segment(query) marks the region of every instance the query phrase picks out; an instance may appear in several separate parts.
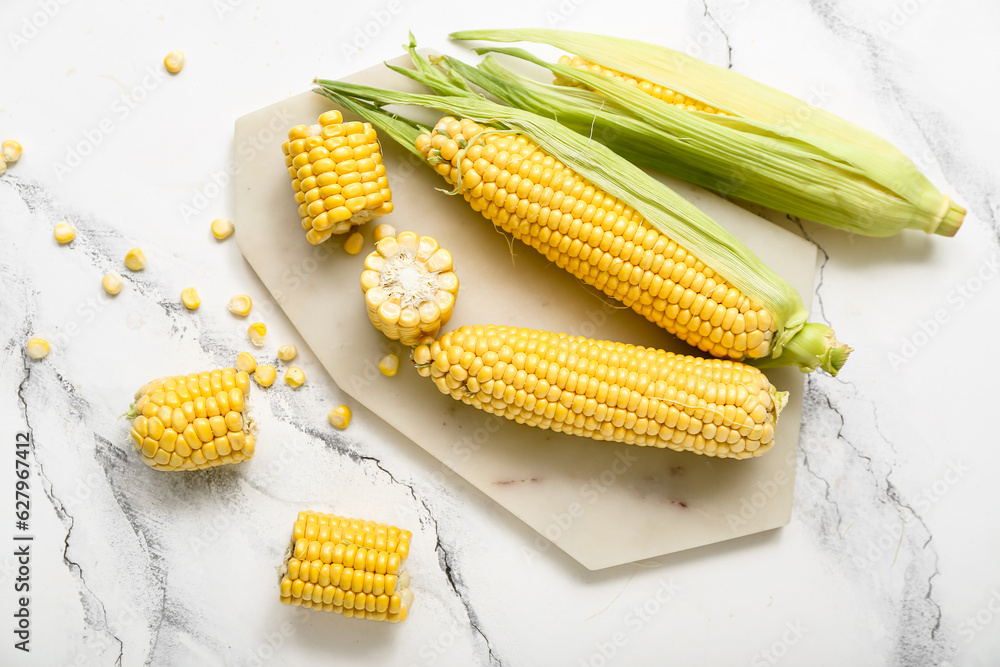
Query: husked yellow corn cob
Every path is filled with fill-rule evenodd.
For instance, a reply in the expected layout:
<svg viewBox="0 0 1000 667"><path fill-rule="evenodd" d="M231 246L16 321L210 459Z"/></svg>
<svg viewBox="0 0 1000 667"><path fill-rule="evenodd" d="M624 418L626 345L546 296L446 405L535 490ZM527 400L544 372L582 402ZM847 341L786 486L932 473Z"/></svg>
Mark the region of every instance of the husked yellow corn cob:
<svg viewBox="0 0 1000 667"><path fill-rule="evenodd" d="M730 114L705 104L697 100L638 77L607 68L579 57L564 55L559 58L558 63L586 70L619 80L669 104L690 111L698 111L726 116ZM588 87L575 81L569 81L557 76L554 81L556 84L584 88Z"/></svg>
<svg viewBox="0 0 1000 667"><path fill-rule="evenodd" d="M403 232L395 236L387 236L378 241L375 251L367 256L361 280L368 315L373 325L391 339L400 341L405 345L414 346L422 336L435 336L451 317L459 288L458 278L454 272L451 253L441 247L434 238L409 232Z"/></svg>
<svg viewBox="0 0 1000 667"><path fill-rule="evenodd" d="M762 455L773 445L775 423L788 394L776 391L760 369L729 360L707 359L670 353L661 350L513 327L474 325L447 332L432 343L415 347L413 358L421 375L432 378L441 392L470 405L517 422L594 439L665 448L723 458L744 459Z"/></svg>
<svg viewBox="0 0 1000 667"><path fill-rule="evenodd" d="M128 414L133 419L131 433L134 444L146 464L157 470L193 470L240 462L254 456L255 439L253 424L246 414L246 396L249 389L249 374L229 368L159 379L146 384L135 393L135 401Z"/></svg>
<svg viewBox="0 0 1000 667"><path fill-rule="evenodd" d="M767 357L777 328L775 314L734 287L686 249L655 229L630 207L607 194L540 149L524 135L490 131L471 120L446 117L440 120L431 133L419 135L415 146L441 175L458 188L472 207L497 226L543 253L548 259L590 285L595 286L679 338L715 356L737 360Z"/></svg>
<svg viewBox="0 0 1000 667"><path fill-rule="evenodd" d="M309 511L300 512L294 525L292 539L281 573L280 586L280 600L284 604L340 613L346 616L393 622L405 621L414 596L409 586L409 574L400 569L407 556L411 532L393 526Z"/></svg>
<svg viewBox="0 0 1000 667"><path fill-rule="evenodd" d="M354 226L391 212L393 208L389 186L375 129L368 123L344 121L339 111L331 110L321 115L316 126L299 125L291 129L282 147L308 242L315 245L327 240L331 235L346 233Z"/></svg>

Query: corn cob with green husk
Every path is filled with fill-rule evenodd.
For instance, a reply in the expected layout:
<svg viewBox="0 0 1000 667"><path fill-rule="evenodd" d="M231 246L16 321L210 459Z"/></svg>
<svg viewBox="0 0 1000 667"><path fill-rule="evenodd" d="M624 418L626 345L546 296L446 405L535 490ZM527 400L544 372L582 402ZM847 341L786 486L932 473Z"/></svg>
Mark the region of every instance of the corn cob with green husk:
<svg viewBox="0 0 1000 667"><path fill-rule="evenodd" d="M721 193L858 234L884 237L908 228L948 236L956 234L966 210L938 191L909 159L887 141L828 112L736 73L664 47L632 40L555 30L525 29L454 32L452 39L508 42L527 41L553 45L574 54L550 64L520 49L489 48L476 50L505 53L549 68L563 86L547 86L520 76L487 59L478 70L446 58L463 76L509 104L552 118L582 133L613 137L612 147L629 159Z"/></svg>
<svg viewBox="0 0 1000 667"><path fill-rule="evenodd" d="M498 105L474 96L433 96L405 94L335 81L318 81L318 91L363 117L428 162L478 210L500 228L542 252L550 260L689 343L717 356L761 365L796 365L806 372L822 367L835 375L851 350L837 342L828 326L805 323L808 314L794 288L767 268L751 251L689 202L600 144L531 113ZM464 116L461 120L446 116L432 130L384 112L363 100L381 104L408 104L440 109Z"/></svg>

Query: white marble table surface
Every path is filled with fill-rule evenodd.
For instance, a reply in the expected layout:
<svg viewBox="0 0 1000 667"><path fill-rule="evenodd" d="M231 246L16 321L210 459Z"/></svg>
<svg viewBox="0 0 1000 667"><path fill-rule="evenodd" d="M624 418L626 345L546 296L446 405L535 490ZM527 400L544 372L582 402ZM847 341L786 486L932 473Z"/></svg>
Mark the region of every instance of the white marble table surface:
<svg viewBox="0 0 1000 667"><path fill-rule="evenodd" d="M970 0L617 2L574 0L510 2L489 11L458 3L258 3L245 0L181 3L8 0L0 10L0 138L19 138L25 154L0 180L0 410L6 463L0 463L0 656L2 665L279 665L364 663L390 665L996 665L1000 660L1000 599L996 411L1000 242L995 73L1000 62L998 5ZM813 317L831 323L857 350L839 379L815 373L808 380L792 521L783 529L625 566L590 573L359 406L348 431L334 432L324 414L344 397L302 344L299 360L309 382L297 392L277 385L262 404L262 438L273 444L251 463L194 475L152 476L129 452L121 415L134 389L157 373L229 364L243 345L245 323L224 310L229 295L248 292L269 328L269 344L302 343L230 241L217 244L207 231L209 220L233 212L228 173L235 117L307 88L313 75L335 78L394 56L411 28L422 44L461 55L446 33L489 21L617 33L672 45L770 83L875 130L903 148L935 182L970 209L966 224L954 240L908 233L880 241L771 216L819 245L825 258ZM404 626L363 623L278 605L275 570L295 511L334 504L343 511L411 526L416 607ZM30 429L35 443L32 467L31 654L15 651L14 464L16 433ZM150 269L126 276L125 290L113 300L101 291L99 281L136 244L146 249ZM35 334L54 342L49 358L32 364L23 354L23 343ZM186 52L188 64L177 78L163 74L162 57L176 47ZM56 247L50 228L65 218L79 230L71 247ZM196 283L204 305L193 315L177 305L179 291Z"/></svg>

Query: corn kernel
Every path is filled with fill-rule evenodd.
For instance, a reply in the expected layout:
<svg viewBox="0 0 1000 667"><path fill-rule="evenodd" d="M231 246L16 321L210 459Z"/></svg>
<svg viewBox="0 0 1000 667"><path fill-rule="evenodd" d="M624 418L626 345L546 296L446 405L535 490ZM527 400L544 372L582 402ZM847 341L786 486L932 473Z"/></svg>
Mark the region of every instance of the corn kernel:
<svg viewBox="0 0 1000 667"><path fill-rule="evenodd" d="M61 244L65 244L69 243L75 239L76 233L73 227L67 222L63 221L56 224L54 228L54 238Z"/></svg>
<svg viewBox="0 0 1000 667"><path fill-rule="evenodd" d="M351 255L357 255L362 250L364 242L364 236L359 232L352 233L344 243L344 251Z"/></svg>
<svg viewBox="0 0 1000 667"><path fill-rule="evenodd" d="M279 358L283 361L292 361L297 355L297 348L293 345L285 345L280 347L279 346L277 353Z"/></svg>
<svg viewBox="0 0 1000 667"><path fill-rule="evenodd" d="M305 376L303 371L299 368L295 366L290 366L285 372L285 380L287 384L293 387L298 387L305 383Z"/></svg>
<svg viewBox="0 0 1000 667"><path fill-rule="evenodd" d="M167 54L164 59L164 65L168 72L175 74L181 71L183 67L185 59L183 52L179 50L174 50Z"/></svg>
<svg viewBox="0 0 1000 667"><path fill-rule="evenodd" d="M396 235L396 230L392 225L385 223L376 226L373 231L374 239L376 243L383 238Z"/></svg>
<svg viewBox="0 0 1000 667"><path fill-rule="evenodd" d="M200 297L195 287L189 287L182 290L181 297L181 301L188 309L193 310L197 309L201 305Z"/></svg>
<svg viewBox="0 0 1000 667"><path fill-rule="evenodd" d="M346 429L350 422L352 414L350 408L345 405L340 405L329 412L327 416L329 423L333 426L340 429Z"/></svg>
<svg viewBox="0 0 1000 667"><path fill-rule="evenodd" d="M397 355L393 354L388 354L379 361L378 367L381 373L386 376L389 377L396 375L399 367L399 359Z"/></svg>
<svg viewBox="0 0 1000 667"><path fill-rule="evenodd" d="M0 176L2 176L6 171L6 166L7 166L5 161L1 156L0 158Z"/></svg>
<svg viewBox="0 0 1000 667"><path fill-rule="evenodd" d="M255 358L248 352L242 352L238 354L235 364L236 371L243 371L248 373L252 372L258 367Z"/></svg>
<svg viewBox="0 0 1000 667"><path fill-rule="evenodd" d="M212 221L211 226L211 230L215 238L221 240L230 236L234 230L234 225L230 220L223 218L217 218Z"/></svg>
<svg viewBox="0 0 1000 667"><path fill-rule="evenodd" d="M125 264L127 268L133 271L142 271L146 266L146 258L143 251L139 248L132 248L127 253L125 257Z"/></svg>
<svg viewBox="0 0 1000 667"><path fill-rule="evenodd" d="M262 347L264 343L264 339L266 334L266 325L262 323L258 322L249 326L247 330L248 336L252 344L258 347Z"/></svg>
<svg viewBox="0 0 1000 667"><path fill-rule="evenodd" d="M112 295L116 295L119 294L123 286L123 280L121 275L116 273L107 273L102 279L101 283L106 292Z"/></svg>
<svg viewBox="0 0 1000 667"><path fill-rule="evenodd" d="M29 339L26 345L26 353L31 359L38 360L44 358L50 352L50 345L47 340L38 337Z"/></svg>
<svg viewBox="0 0 1000 667"><path fill-rule="evenodd" d="M254 380L262 387L270 387L276 379L276 370L274 366L270 365L257 365L254 374Z"/></svg>
<svg viewBox="0 0 1000 667"><path fill-rule="evenodd" d="M21 145L16 140L5 140L0 147L0 152L4 161L8 164L12 164L18 161L21 155L22 149Z"/></svg>
<svg viewBox="0 0 1000 667"><path fill-rule="evenodd" d="M232 297L229 301L228 308L232 313L241 317L244 317L248 315L252 306L252 300L248 295L240 294Z"/></svg>

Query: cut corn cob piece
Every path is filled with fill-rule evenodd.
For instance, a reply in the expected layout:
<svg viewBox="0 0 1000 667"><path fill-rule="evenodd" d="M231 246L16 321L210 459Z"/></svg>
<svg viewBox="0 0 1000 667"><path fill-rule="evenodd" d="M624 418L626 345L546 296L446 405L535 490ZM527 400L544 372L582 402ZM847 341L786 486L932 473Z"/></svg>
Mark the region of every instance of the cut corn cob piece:
<svg viewBox="0 0 1000 667"><path fill-rule="evenodd" d="M292 361L297 355L297 348L293 345L284 345L279 347L277 352L278 358L284 361Z"/></svg>
<svg viewBox="0 0 1000 667"><path fill-rule="evenodd" d="M67 222L63 221L56 224L54 228L54 238L61 244L67 244L73 241L76 235L75 229Z"/></svg>
<svg viewBox="0 0 1000 667"><path fill-rule="evenodd" d="M829 112L738 73L658 45L614 37L547 29L463 31L451 38L502 42L531 41L561 48L577 56L568 63L548 63L523 50L507 48L477 49L512 55L550 69L560 82L573 81L596 92L592 95L561 93L484 61L489 74L486 91L506 101L597 137L611 130L615 147L627 158L724 194L859 234L884 237L908 228L952 237L960 227L967 211L935 188L911 160L886 140ZM663 99L667 89L675 94L673 101ZM685 113L712 110L720 113ZM469 80L481 84L478 76Z"/></svg>
<svg viewBox="0 0 1000 667"><path fill-rule="evenodd" d="M247 412L247 395L249 391L249 374L228 368L163 378L152 381L138 390L128 415L132 421L131 438L144 463L155 469L168 471L201 469L240 462L252 457L255 450L255 427Z"/></svg>
<svg viewBox="0 0 1000 667"><path fill-rule="evenodd" d="M234 225L230 220L223 218L213 219L211 226L211 230L215 239L222 240L230 236L234 230Z"/></svg>
<svg viewBox="0 0 1000 667"><path fill-rule="evenodd" d="M309 511L299 512L279 578L280 599L283 604L339 613L345 616L392 622L405 622L414 597L409 585L409 575L402 567L408 554L411 532L393 526Z"/></svg>
<svg viewBox="0 0 1000 667"><path fill-rule="evenodd" d="M181 291L181 300L184 306L190 310L195 310L201 305L200 297L195 287L188 287Z"/></svg>
<svg viewBox="0 0 1000 667"><path fill-rule="evenodd" d="M391 195L376 131L369 123L344 122L340 112L333 110L320 115L317 126L298 125L289 131L288 139L282 146L307 240L314 245L321 243L334 234L344 234L354 226L389 213L393 210Z"/></svg>
<svg viewBox="0 0 1000 667"><path fill-rule="evenodd" d="M342 404L329 412L327 416L330 424L339 429L343 429L347 428L351 420L352 414L350 408L347 406Z"/></svg>
<svg viewBox="0 0 1000 667"><path fill-rule="evenodd" d="M361 285L369 318L373 325L391 339L401 341L404 345L413 346L425 335L435 336L451 317L459 288L458 278L454 272L451 254L440 246L434 238L409 232L403 232L395 236L388 236L377 242L376 249L365 259L365 269L361 275Z"/></svg>
<svg viewBox="0 0 1000 667"><path fill-rule="evenodd" d="M768 366L796 365L805 373L820 367L836 375L852 349L838 342L829 326L807 322L808 313L795 289L766 266L752 251L684 198L588 136L581 135L533 113L492 103L477 95L430 96L390 91L339 81L317 80L317 91L378 125L380 129L420 156L445 177L492 222L537 248L554 262L692 344L718 355ZM453 111L468 117L460 121L446 116L433 131L380 108L385 104L406 104ZM488 129L471 118L491 125Z"/></svg>
<svg viewBox="0 0 1000 667"><path fill-rule="evenodd" d="M445 333L432 343L414 348L413 358L421 375L432 378L440 391L465 403L516 422L593 439L673 449L722 458L745 459L762 455L773 445L775 422L787 398L787 392L777 392L760 369L737 362L673 354L661 350L513 327L475 325Z"/></svg>
<svg viewBox="0 0 1000 667"><path fill-rule="evenodd" d="M50 350L50 345L48 341L42 338L34 337L29 340L26 345L26 352L29 358L36 360L40 360L49 354Z"/></svg>

